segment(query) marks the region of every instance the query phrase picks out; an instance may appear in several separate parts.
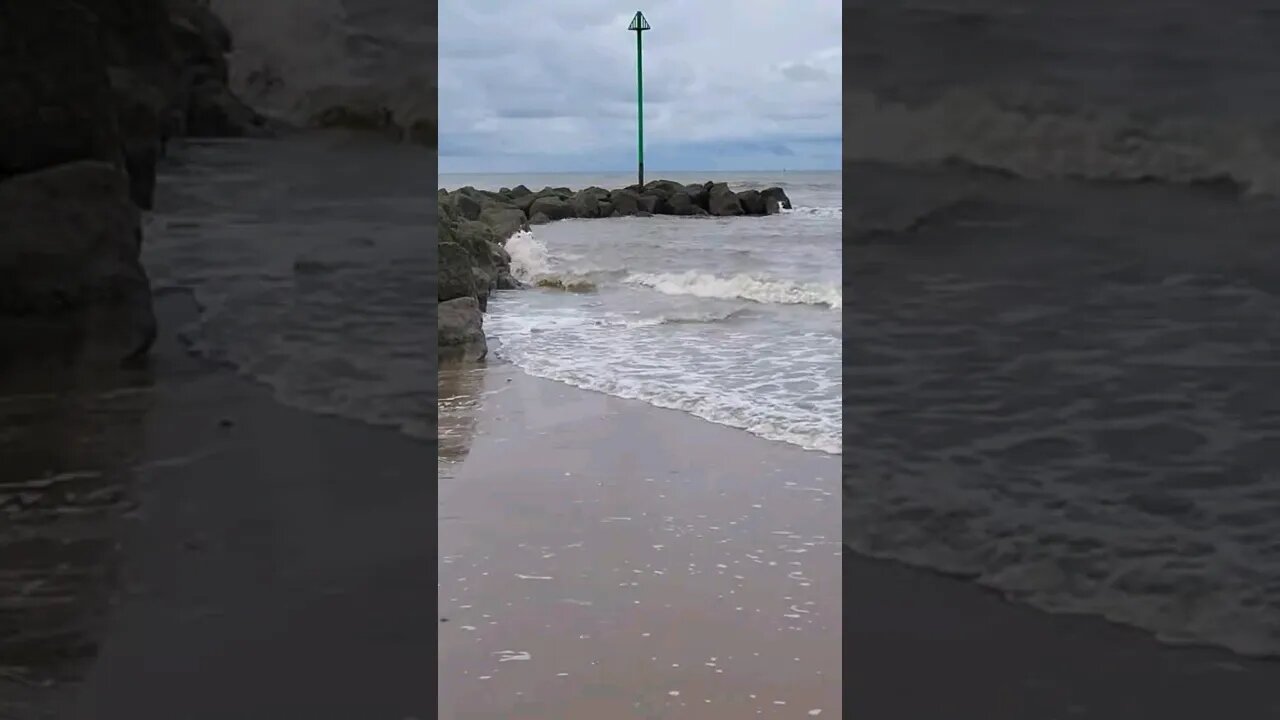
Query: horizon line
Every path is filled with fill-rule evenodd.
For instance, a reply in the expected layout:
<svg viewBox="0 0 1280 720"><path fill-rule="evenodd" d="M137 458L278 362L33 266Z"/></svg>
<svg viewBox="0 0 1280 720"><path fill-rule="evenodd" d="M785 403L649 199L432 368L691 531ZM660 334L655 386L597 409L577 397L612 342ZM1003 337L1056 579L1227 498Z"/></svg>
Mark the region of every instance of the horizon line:
<svg viewBox="0 0 1280 720"><path fill-rule="evenodd" d="M507 171L464 171L438 172L439 176L450 175L518 175L541 174L635 174L635 168L623 170L557 170L553 171L543 170ZM694 170L661 170L651 173L649 168L646 168L646 175L665 172L675 174L708 173L715 174L738 173L776 173L809 172L840 173L842 169L818 168L757 169L745 170L716 170L712 169Z"/></svg>

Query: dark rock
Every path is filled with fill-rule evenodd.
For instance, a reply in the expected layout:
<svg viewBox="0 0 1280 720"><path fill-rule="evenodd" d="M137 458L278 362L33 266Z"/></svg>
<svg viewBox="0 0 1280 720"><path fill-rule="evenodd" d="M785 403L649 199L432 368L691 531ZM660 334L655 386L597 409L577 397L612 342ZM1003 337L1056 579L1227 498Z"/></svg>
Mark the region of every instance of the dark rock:
<svg viewBox="0 0 1280 720"><path fill-rule="evenodd" d="M479 200L467 193L460 191L454 195L455 205L463 218L470 220L479 220L483 208Z"/></svg>
<svg viewBox="0 0 1280 720"><path fill-rule="evenodd" d="M762 215L766 214L765 203L759 191L754 189L748 189L737 193L738 199L744 213L748 215Z"/></svg>
<svg viewBox="0 0 1280 720"><path fill-rule="evenodd" d="M0 181L0 318L38 320L47 337L73 338L80 359L118 363L146 353L156 335L149 280L139 260L141 244L140 213L129 197L128 177L119 167L96 161L80 161ZM42 349L32 341L22 352L39 355Z"/></svg>
<svg viewBox="0 0 1280 720"><path fill-rule="evenodd" d="M37 2L0 1L0 178L80 160L93 159L122 164L121 147L115 104L95 16L81 6L68 0L41 0Z"/></svg>
<svg viewBox="0 0 1280 720"><path fill-rule="evenodd" d="M473 260L470 252L464 247L455 242L441 242L438 246L437 272L438 276L438 300L442 302L463 297L475 297L477 290L472 269Z"/></svg>
<svg viewBox="0 0 1280 720"><path fill-rule="evenodd" d="M536 212L529 218L529 224L532 225L546 224L552 222L551 218L544 213L540 212Z"/></svg>
<svg viewBox="0 0 1280 720"><path fill-rule="evenodd" d="M643 212L651 215L656 213L661 199L657 195L644 194L639 196L638 200L639 212Z"/></svg>
<svg viewBox="0 0 1280 720"><path fill-rule="evenodd" d="M709 210L709 185L697 184L686 185L684 189L694 204L704 210Z"/></svg>
<svg viewBox="0 0 1280 720"><path fill-rule="evenodd" d="M682 190L675 192L665 201L665 208L669 214L684 216L691 216L706 215L707 211L694 202L689 193L682 189Z"/></svg>
<svg viewBox="0 0 1280 720"><path fill-rule="evenodd" d="M192 88L187 110L186 131L190 137L264 137L269 135L270 131L264 118L234 95L224 83L207 81Z"/></svg>
<svg viewBox="0 0 1280 720"><path fill-rule="evenodd" d="M522 184L520 184L510 190L509 196L513 199L533 194L531 190Z"/></svg>
<svg viewBox="0 0 1280 720"><path fill-rule="evenodd" d="M792 204L789 198L781 187L774 186L765 189L761 191L761 195L765 198L774 200L783 208L788 210L792 209Z"/></svg>
<svg viewBox="0 0 1280 720"><path fill-rule="evenodd" d="M599 203L599 217L605 218L614 216L614 206L612 202L608 200L604 200Z"/></svg>
<svg viewBox="0 0 1280 720"><path fill-rule="evenodd" d="M481 308L477 300L471 297L462 297L439 303L437 321L438 329L438 345L442 358L475 360L482 359L487 352L487 345L483 330L483 316Z"/></svg>
<svg viewBox="0 0 1280 720"><path fill-rule="evenodd" d="M591 187L580 191L572 196L570 204L575 217L584 218L598 218L603 216L600 207L601 202L607 200L609 196L609 191L596 187Z"/></svg>
<svg viewBox="0 0 1280 720"><path fill-rule="evenodd" d="M530 206L528 214L531 219L537 214L545 215L551 221L574 217L574 208L562 198L555 196L544 196L535 200Z"/></svg>
<svg viewBox="0 0 1280 720"><path fill-rule="evenodd" d="M635 215L640 209L640 194L630 189L613 190L610 194L610 201L613 206L613 211L612 215L621 216Z"/></svg>
<svg viewBox="0 0 1280 720"><path fill-rule="evenodd" d="M735 216L743 214L743 209L737 195L724 183L715 183L709 189L708 207L710 214L718 216Z"/></svg>
<svg viewBox="0 0 1280 720"><path fill-rule="evenodd" d="M523 212L514 207L492 205L483 209L480 214L478 220L492 228L496 237L500 241L504 241L517 232L528 229L528 222Z"/></svg>
<svg viewBox="0 0 1280 720"><path fill-rule="evenodd" d="M125 165L130 178L131 193L135 203L144 209L152 209L156 177L156 165L162 152L162 139L166 134L165 124L168 111L168 100L162 89L150 83L138 73L128 68L119 67L111 69L109 76L115 102L117 122L122 138Z"/></svg>
<svg viewBox="0 0 1280 720"><path fill-rule="evenodd" d="M685 187L683 184L668 180L655 180L645 184L644 191L649 194L664 198L668 198L673 194L677 192L684 191Z"/></svg>

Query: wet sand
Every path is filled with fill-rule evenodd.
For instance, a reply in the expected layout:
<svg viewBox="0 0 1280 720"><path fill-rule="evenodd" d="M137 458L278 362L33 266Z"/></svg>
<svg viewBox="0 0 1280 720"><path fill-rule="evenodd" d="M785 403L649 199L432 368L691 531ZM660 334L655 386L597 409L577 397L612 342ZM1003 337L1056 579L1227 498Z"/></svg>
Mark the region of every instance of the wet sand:
<svg viewBox="0 0 1280 720"><path fill-rule="evenodd" d="M77 511L62 492L21 493L24 502L70 509L42 520L26 509L5 517L27 517L52 539L37 556L12 523L0 531L5 576L21 570L50 589L37 604L8 603L3 621L28 629L29 641L18 646L0 637L0 717L111 720L178 717L186 720L434 717L435 697L429 674L435 658L432 565L437 555L427 513L435 493L431 468L437 448L397 433L282 407L264 389L187 357L171 333L192 313L187 304L166 297L159 306L166 333L156 349L153 370L134 391L52 405L37 398L11 405L5 422L21 416L27 426L5 425L4 454L25 447L24 462L0 468L0 484L29 479L26 475L82 473L76 497L95 511Z"/></svg>
<svg viewBox="0 0 1280 720"><path fill-rule="evenodd" d="M571 720L605 718L776 718L841 717L841 634L839 458L768 441L677 413L537 379L498 363L485 369L446 369L441 372L440 557L439 717L459 720L509 718Z"/></svg>

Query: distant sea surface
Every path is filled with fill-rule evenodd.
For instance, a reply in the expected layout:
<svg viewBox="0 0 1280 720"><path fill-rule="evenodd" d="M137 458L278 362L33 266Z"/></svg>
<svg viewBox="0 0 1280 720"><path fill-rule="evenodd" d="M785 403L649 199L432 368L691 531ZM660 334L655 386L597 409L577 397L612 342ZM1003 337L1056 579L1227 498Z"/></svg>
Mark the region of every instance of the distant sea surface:
<svg viewBox="0 0 1280 720"><path fill-rule="evenodd" d="M1280 201L1280 16L1273 3L1226 0L1222 2L880 2L846 3L846 106L855 127L845 135L845 183L850 199L845 360L845 540L856 551L956 573L1046 610L1100 615L1149 630L1168 643L1208 643L1251 655L1280 656Z"/></svg>
<svg viewBox="0 0 1280 720"><path fill-rule="evenodd" d="M726 181L735 189L783 186L794 209L769 217L703 218L666 217L569 220L536 226L508 241L515 275L532 284L551 282L577 287L578 292L541 288L498 292L491 300L485 326L497 357L537 376L677 410L765 437L828 453L840 453L841 223L841 181L839 172L707 173L653 173L647 179L665 178L683 182ZM547 186L619 188L636 182L632 174L441 175L441 186L451 189L469 185L486 190L523 184L535 190Z"/></svg>

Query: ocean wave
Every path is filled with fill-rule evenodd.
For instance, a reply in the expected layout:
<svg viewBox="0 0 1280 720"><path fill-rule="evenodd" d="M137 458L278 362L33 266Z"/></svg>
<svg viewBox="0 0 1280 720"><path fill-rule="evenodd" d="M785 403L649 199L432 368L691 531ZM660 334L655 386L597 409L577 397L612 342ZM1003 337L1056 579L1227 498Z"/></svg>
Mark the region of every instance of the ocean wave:
<svg viewBox="0 0 1280 720"><path fill-rule="evenodd" d="M825 305L835 309L842 308L842 292L839 286L803 283L751 274L741 274L725 277L693 271L680 273L636 273L625 278L624 282L649 288L669 295L688 295L705 298L740 299L769 304Z"/></svg>
<svg viewBox="0 0 1280 720"><path fill-rule="evenodd" d="M956 164L1033 179L1077 179L1089 181L1131 182L1156 181L1183 184L1233 185L1246 194L1280 196L1280 124L1149 118L1125 111L1091 107L1075 108L1044 98L957 88L926 104L911 104L887 99L868 91L846 93L844 103L855 127L845 134L844 154L852 160L921 165Z"/></svg>
<svg viewBox="0 0 1280 720"><path fill-rule="evenodd" d="M790 209L782 209L781 215L810 216L820 218L841 218L843 215L843 207L817 207L795 206Z"/></svg>
<svg viewBox="0 0 1280 720"><path fill-rule="evenodd" d="M619 324L635 328L668 325L706 324L730 322L752 316L748 308L737 308L732 310L717 312L711 311L664 314L650 317L623 319Z"/></svg>
<svg viewBox="0 0 1280 720"><path fill-rule="evenodd" d="M434 77L410 69L425 65L412 59L434 52L434 27L425 27L415 36L387 29L374 33L352 23L343 0L213 0L212 6L232 32L236 42L229 59L232 86L240 96L263 113L299 126L391 131L400 139L429 144L435 141L436 82Z"/></svg>
<svg viewBox="0 0 1280 720"><path fill-rule="evenodd" d="M552 273L551 256L545 244L535 238L531 231L522 230L509 237L504 246L510 257L510 272L515 279L525 283L533 283L540 277Z"/></svg>

